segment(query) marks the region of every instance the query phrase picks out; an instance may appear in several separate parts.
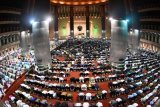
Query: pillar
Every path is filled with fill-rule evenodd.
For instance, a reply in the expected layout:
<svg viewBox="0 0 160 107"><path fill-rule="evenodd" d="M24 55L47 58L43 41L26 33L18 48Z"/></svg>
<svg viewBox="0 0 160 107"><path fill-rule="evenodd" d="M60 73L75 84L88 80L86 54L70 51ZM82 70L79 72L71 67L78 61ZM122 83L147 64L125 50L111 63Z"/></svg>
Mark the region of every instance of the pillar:
<svg viewBox="0 0 160 107"><path fill-rule="evenodd" d="M7 44L9 44L9 36L6 36Z"/></svg>
<svg viewBox="0 0 160 107"><path fill-rule="evenodd" d="M124 59L125 58L128 45L128 24L126 20L112 20L111 23L111 46L110 57L110 61L114 63L119 63L120 58L121 59Z"/></svg>
<svg viewBox="0 0 160 107"><path fill-rule="evenodd" d="M5 37L1 36L1 46L5 45L4 44L4 38Z"/></svg>
<svg viewBox="0 0 160 107"><path fill-rule="evenodd" d="M131 45L131 51L132 53L136 53L138 50L138 49L140 42L140 37L139 30L137 29L131 29L133 30L129 32L129 42L128 40L130 47Z"/></svg>
<svg viewBox="0 0 160 107"><path fill-rule="evenodd" d="M39 21L37 22L36 22L33 24L32 25L33 37L32 35L33 39L33 44L35 53L36 61L39 64L50 64L51 62L50 46L49 45L49 23L46 21Z"/></svg>
<svg viewBox="0 0 160 107"><path fill-rule="evenodd" d="M89 12L89 6L86 6L86 38L90 38L90 25Z"/></svg>
<svg viewBox="0 0 160 107"><path fill-rule="evenodd" d="M106 28L105 19L106 21L105 16L105 5L102 5L101 8L101 18L102 32L102 39L106 38L106 29L105 26Z"/></svg>
<svg viewBox="0 0 160 107"><path fill-rule="evenodd" d="M36 62L37 64L41 64L46 65L51 64L51 56L49 42L49 20L47 20L48 16L50 16L49 14L50 0L35 0L33 14L34 16L33 17L35 18L33 23L32 24L32 37L34 50L35 54Z"/></svg>
<svg viewBox="0 0 160 107"><path fill-rule="evenodd" d="M56 6L55 5L54 10L53 20L54 22L54 38L55 44L57 44L59 39L58 30L58 7Z"/></svg>
<svg viewBox="0 0 160 107"><path fill-rule="evenodd" d="M152 41L152 36L150 32L149 35L149 41Z"/></svg>
<svg viewBox="0 0 160 107"><path fill-rule="evenodd" d="M16 33L14 36L14 43L16 40Z"/></svg>
<svg viewBox="0 0 160 107"><path fill-rule="evenodd" d="M5 36L3 41L4 41L5 46L7 43L7 37Z"/></svg>
<svg viewBox="0 0 160 107"><path fill-rule="evenodd" d="M151 41L154 42L154 34L152 32L151 37Z"/></svg>
<svg viewBox="0 0 160 107"><path fill-rule="evenodd" d="M158 39L159 39L157 34L156 33L155 39L156 43L158 43Z"/></svg>
<svg viewBox="0 0 160 107"><path fill-rule="evenodd" d="M2 46L2 43L1 42L2 38L0 36L0 46Z"/></svg>
<svg viewBox="0 0 160 107"><path fill-rule="evenodd" d="M73 37L74 37L74 19L73 6L71 6L70 9L70 36Z"/></svg>
<svg viewBox="0 0 160 107"><path fill-rule="evenodd" d="M144 39L147 40L147 35L145 31L145 34Z"/></svg>
<svg viewBox="0 0 160 107"><path fill-rule="evenodd" d="M150 36L148 32L147 35L147 40L150 41Z"/></svg>
<svg viewBox="0 0 160 107"><path fill-rule="evenodd" d="M111 36L111 23L108 18L107 20L106 18L106 30L107 40L110 40Z"/></svg>
<svg viewBox="0 0 160 107"><path fill-rule="evenodd" d="M10 35L10 43L14 42L12 40L12 35Z"/></svg>
<svg viewBox="0 0 160 107"><path fill-rule="evenodd" d="M29 49L28 45L29 45L28 41L28 37L26 36L28 36L28 32L27 31L23 31L21 32L20 41L20 45L22 49L23 53L25 53L29 51Z"/></svg>

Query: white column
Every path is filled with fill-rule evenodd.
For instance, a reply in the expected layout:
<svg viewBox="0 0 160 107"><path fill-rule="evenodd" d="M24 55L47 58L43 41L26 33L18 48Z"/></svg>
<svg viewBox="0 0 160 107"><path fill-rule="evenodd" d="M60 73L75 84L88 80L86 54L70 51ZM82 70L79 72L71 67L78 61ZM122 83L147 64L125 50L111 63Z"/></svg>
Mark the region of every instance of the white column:
<svg viewBox="0 0 160 107"><path fill-rule="evenodd" d="M9 43L9 36L6 36L7 42L8 45Z"/></svg>
<svg viewBox="0 0 160 107"><path fill-rule="evenodd" d="M131 49L132 53L138 52L137 51L137 50L139 46L140 41L140 37L139 30L137 29L131 29L133 30L129 32L129 42L128 40L130 47L131 45Z"/></svg>
<svg viewBox="0 0 160 107"><path fill-rule="evenodd" d="M154 34L151 34L151 41L154 42Z"/></svg>
<svg viewBox="0 0 160 107"><path fill-rule="evenodd" d="M110 61L113 63L119 63L119 59L124 59L126 55L126 51L128 46L128 24L126 20L111 20L111 48L110 57Z"/></svg>
<svg viewBox="0 0 160 107"><path fill-rule="evenodd" d="M34 22L32 25L33 37L32 35L33 39L33 43L35 54L36 60L38 64L44 64L46 65L51 64L51 56L50 52L49 39L49 22L47 21L36 21L38 22Z"/></svg>
<svg viewBox="0 0 160 107"><path fill-rule="evenodd" d="M16 40L16 36L14 34L13 36L13 42L17 41Z"/></svg>
<svg viewBox="0 0 160 107"><path fill-rule="evenodd" d="M28 52L29 50L28 44L29 45L27 41L28 32L26 31L22 31L21 34L20 45L24 53Z"/></svg>
<svg viewBox="0 0 160 107"><path fill-rule="evenodd" d="M1 42L2 38L0 36L0 47L2 45Z"/></svg>

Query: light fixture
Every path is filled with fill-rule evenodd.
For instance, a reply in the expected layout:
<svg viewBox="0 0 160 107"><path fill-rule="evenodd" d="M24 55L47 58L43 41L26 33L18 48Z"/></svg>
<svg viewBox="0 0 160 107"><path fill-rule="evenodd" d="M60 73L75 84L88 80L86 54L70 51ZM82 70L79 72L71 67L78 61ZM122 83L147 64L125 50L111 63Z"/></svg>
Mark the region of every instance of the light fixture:
<svg viewBox="0 0 160 107"><path fill-rule="evenodd" d="M49 15L46 20L47 22L51 22L52 20L52 19Z"/></svg>
<svg viewBox="0 0 160 107"><path fill-rule="evenodd" d="M130 31L131 36L133 33L133 31Z"/></svg>
<svg viewBox="0 0 160 107"><path fill-rule="evenodd" d="M126 22L129 22L129 19L126 19Z"/></svg>
<svg viewBox="0 0 160 107"><path fill-rule="evenodd" d="M111 21L115 20L111 17L108 19Z"/></svg>
<svg viewBox="0 0 160 107"><path fill-rule="evenodd" d="M32 20L30 20L30 24L33 24L35 22L32 18Z"/></svg>
<svg viewBox="0 0 160 107"><path fill-rule="evenodd" d="M24 35L25 33L25 31L22 31L21 34Z"/></svg>

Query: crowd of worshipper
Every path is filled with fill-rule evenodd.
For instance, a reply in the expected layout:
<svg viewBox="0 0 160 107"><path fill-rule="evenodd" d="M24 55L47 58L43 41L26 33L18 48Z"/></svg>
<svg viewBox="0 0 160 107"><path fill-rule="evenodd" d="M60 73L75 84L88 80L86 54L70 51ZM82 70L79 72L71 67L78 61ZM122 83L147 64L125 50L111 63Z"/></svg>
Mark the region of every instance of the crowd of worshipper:
<svg viewBox="0 0 160 107"><path fill-rule="evenodd" d="M42 65L36 65L32 66L26 76L25 80L15 92L9 96L8 100L6 100L6 105L14 105L20 107L28 107L32 106L41 107L106 107L106 103L109 103L108 106L113 107L137 107L142 106L146 107L151 107L157 104L160 100L160 77L160 57L157 53L150 52L143 50L139 50L137 54L128 53L125 59L121 59L119 64L115 65L110 64L108 60L109 56L109 51L110 43L100 40L85 40L74 39L68 40L55 49L52 53L52 67L45 67ZM66 60L59 60L56 56L65 56ZM104 89L103 84L105 84L108 88Z"/></svg>
<svg viewBox="0 0 160 107"><path fill-rule="evenodd" d="M24 73L25 69L28 69L34 62L34 56L33 52L29 52L31 53L26 57L22 56L21 51L21 49L17 50L16 51L9 54L7 56L0 60L0 98L4 95L6 91L17 78Z"/></svg>

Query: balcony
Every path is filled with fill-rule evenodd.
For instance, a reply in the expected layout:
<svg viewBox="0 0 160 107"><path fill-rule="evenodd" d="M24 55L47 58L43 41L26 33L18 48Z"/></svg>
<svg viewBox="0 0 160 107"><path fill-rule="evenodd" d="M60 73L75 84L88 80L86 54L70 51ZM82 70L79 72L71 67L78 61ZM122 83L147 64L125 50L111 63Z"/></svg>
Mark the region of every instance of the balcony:
<svg viewBox="0 0 160 107"><path fill-rule="evenodd" d="M141 31L146 32L151 32L160 33L160 30L156 30L148 29L141 29Z"/></svg>
<svg viewBox="0 0 160 107"><path fill-rule="evenodd" d="M3 13L7 14L5 13L11 14L15 14L20 15L22 13L17 11L11 10L0 10L0 14Z"/></svg>
<svg viewBox="0 0 160 107"><path fill-rule="evenodd" d="M4 13L15 14L20 15L21 13L21 9L14 8L8 7L0 7L0 13Z"/></svg>
<svg viewBox="0 0 160 107"><path fill-rule="evenodd" d="M0 24L20 24L20 21L0 21Z"/></svg>
<svg viewBox="0 0 160 107"><path fill-rule="evenodd" d="M18 41L15 42L6 44L6 45L1 46L0 51L4 50L12 46L19 45L21 43Z"/></svg>
<svg viewBox="0 0 160 107"><path fill-rule="evenodd" d="M140 39L140 43L141 42L153 45L157 47L160 47L160 44L155 42L150 41L145 39Z"/></svg>
<svg viewBox="0 0 160 107"><path fill-rule="evenodd" d="M152 5L146 5L142 7L141 6L138 10L139 13L143 12L154 11L160 11L160 5L158 4L159 5L153 4L155 5L150 4Z"/></svg>
<svg viewBox="0 0 160 107"><path fill-rule="evenodd" d="M145 22L143 21L147 22L145 21L152 22L160 22L160 17L159 19L155 18L143 18L145 19L140 19L141 22Z"/></svg>
<svg viewBox="0 0 160 107"><path fill-rule="evenodd" d="M0 33L0 38L2 36L6 36L14 34L20 34L20 31L10 31L8 32Z"/></svg>

